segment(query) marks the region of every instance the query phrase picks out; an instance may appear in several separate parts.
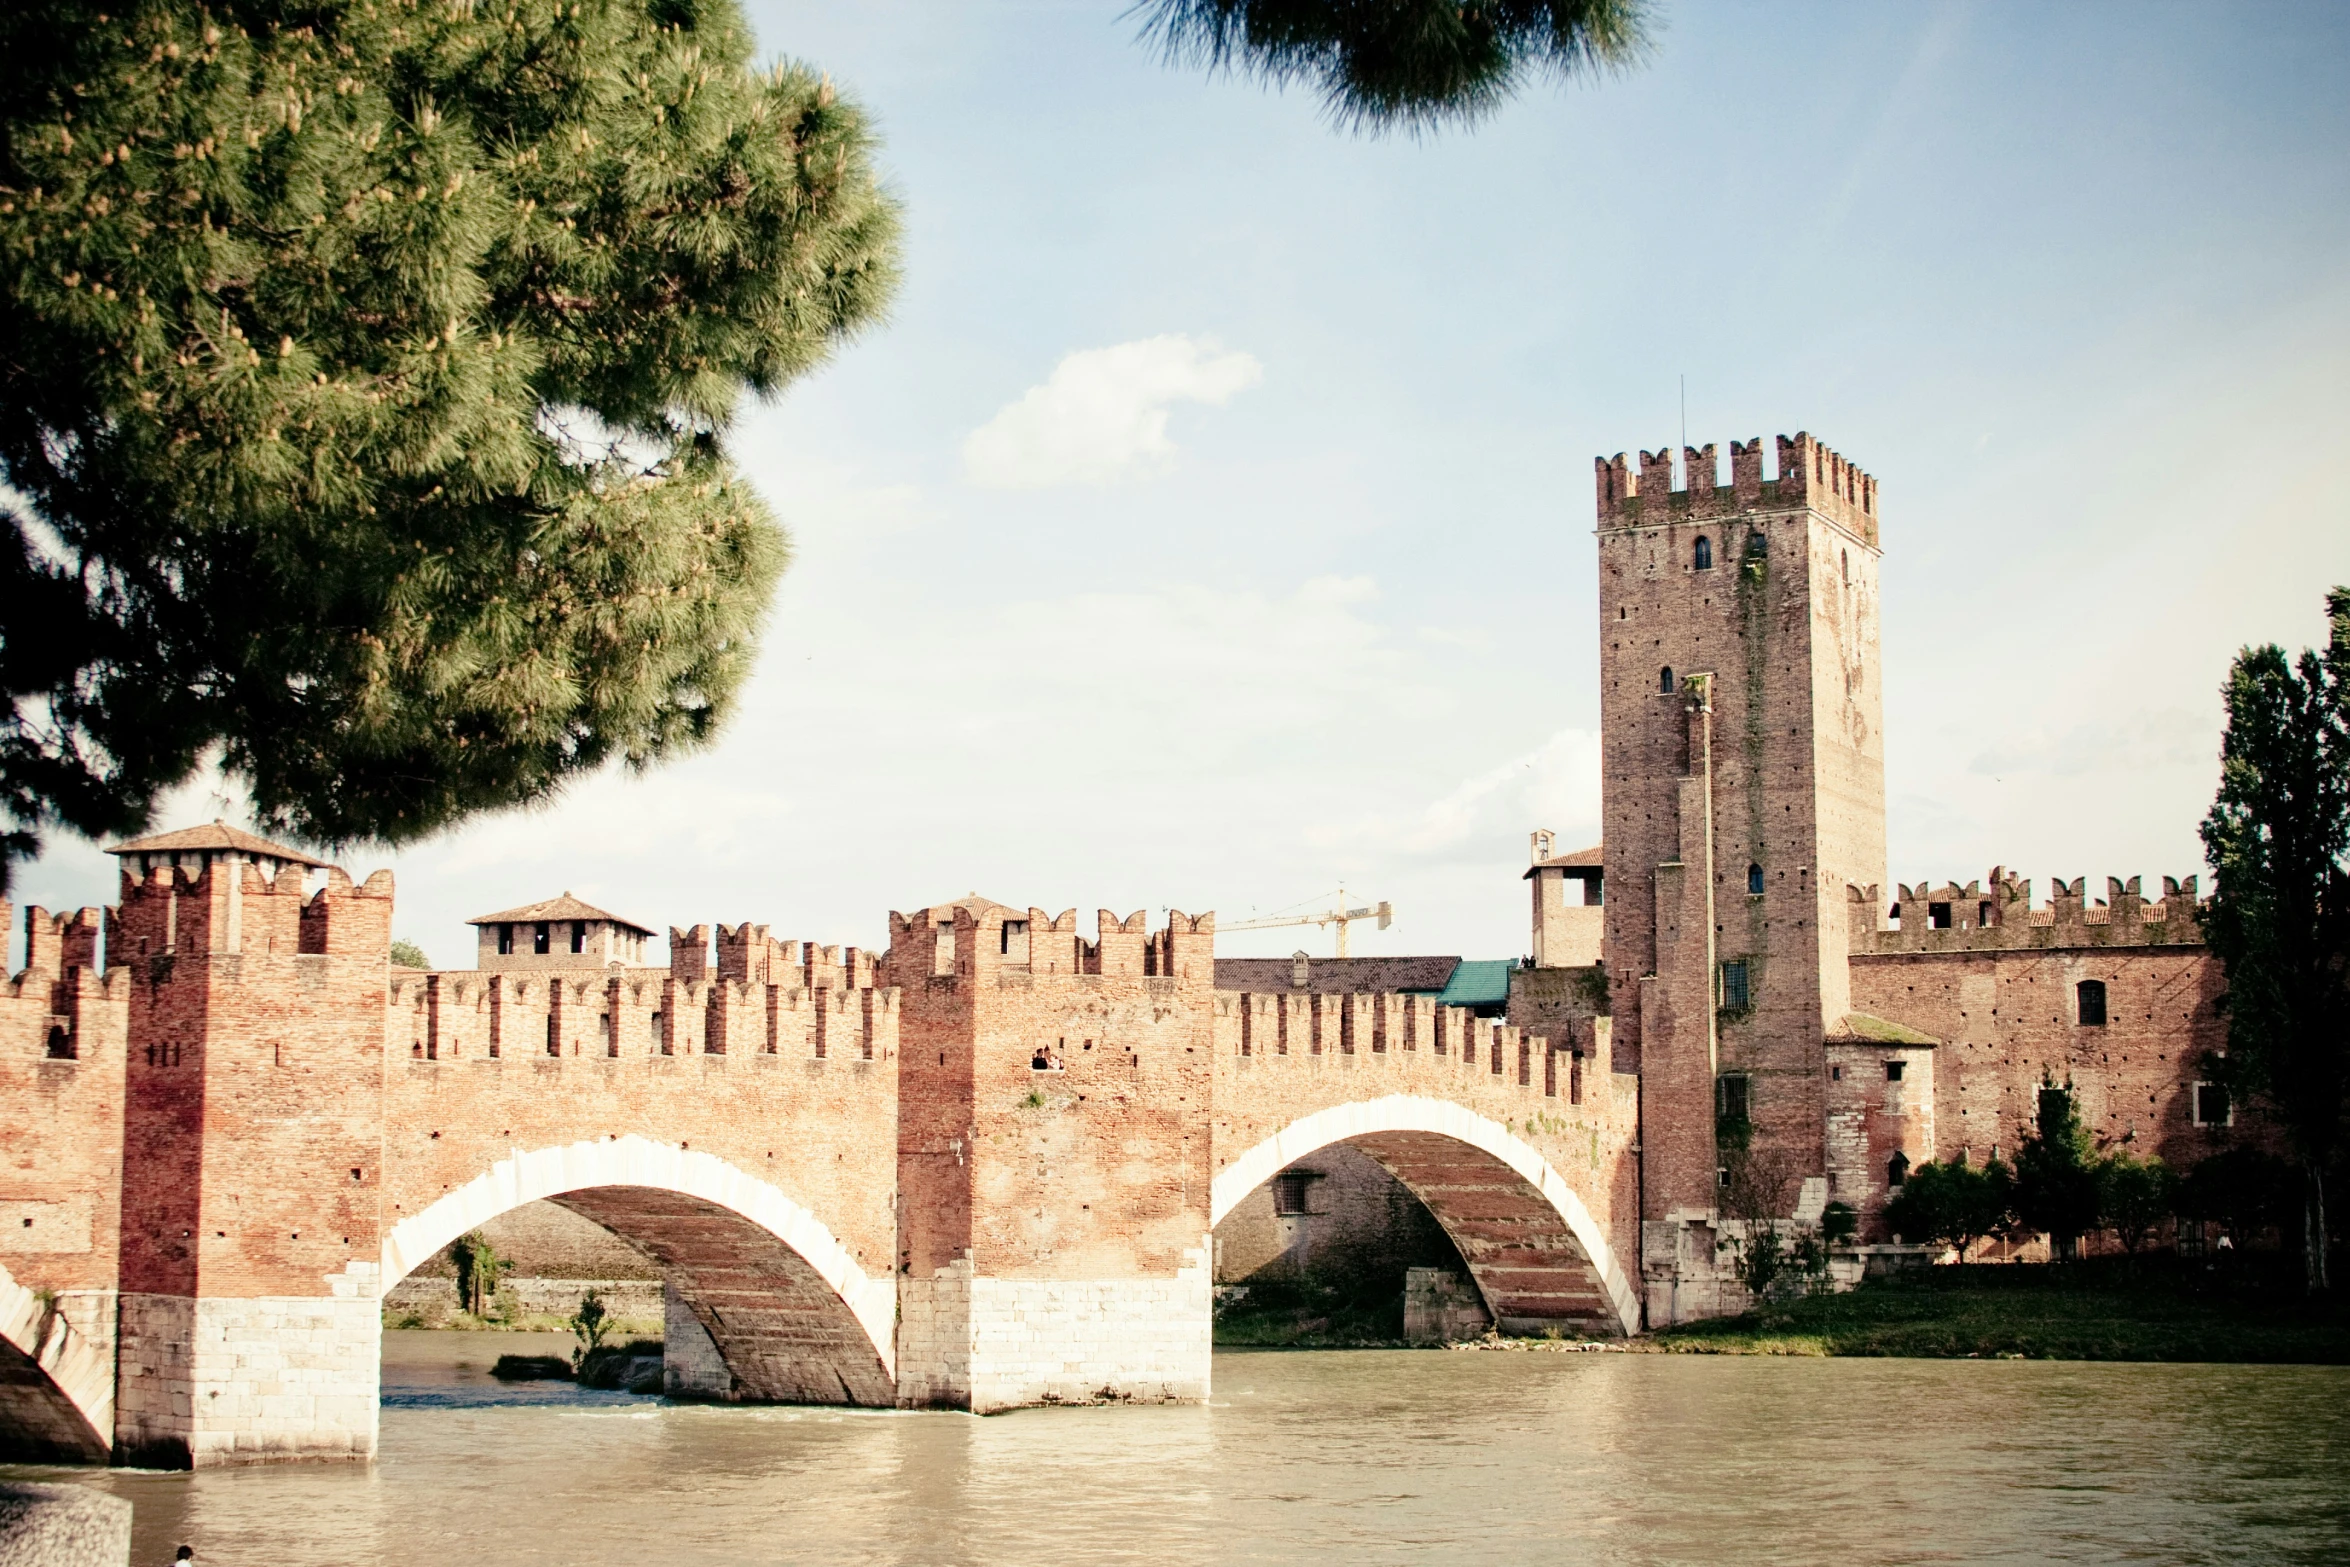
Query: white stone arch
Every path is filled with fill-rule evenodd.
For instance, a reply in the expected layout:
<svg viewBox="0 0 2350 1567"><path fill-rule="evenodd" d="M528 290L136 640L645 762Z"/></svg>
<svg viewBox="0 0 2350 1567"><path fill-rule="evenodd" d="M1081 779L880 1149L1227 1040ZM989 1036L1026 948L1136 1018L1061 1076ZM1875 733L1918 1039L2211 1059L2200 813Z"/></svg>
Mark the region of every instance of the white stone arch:
<svg viewBox="0 0 2350 1567"><path fill-rule="evenodd" d="M847 1304L884 1368L894 1377L895 1288L893 1279L869 1275L821 1220L778 1188L713 1155L631 1135L526 1151L517 1149L475 1179L400 1222L385 1236L382 1253L384 1290L466 1232L524 1203L594 1187L641 1187L677 1192L724 1207L772 1234L797 1253Z"/></svg>
<svg viewBox="0 0 2350 1567"><path fill-rule="evenodd" d="M0 1409L10 1437L37 1461L105 1462L113 1444L114 1357L77 1332L40 1294L16 1282L5 1267L0 1267L0 1339L9 1354L29 1362L46 1380L21 1387Z"/></svg>
<svg viewBox="0 0 2350 1567"><path fill-rule="evenodd" d="M1577 1193L1538 1151L1500 1124L1452 1101L1400 1094L1336 1106L1304 1116L1249 1149L1214 1177L1211 1190L1211 1226L1219 1222L1248 1195L1289 1165L1329 1145L1379 1133L1414 1132L1446 1136L1485 1152L1523 1178L1557 1213L1595 1268L1625 1335L1640 1331L1640 1298L1623 1273L1604 1232Z"/></svg>

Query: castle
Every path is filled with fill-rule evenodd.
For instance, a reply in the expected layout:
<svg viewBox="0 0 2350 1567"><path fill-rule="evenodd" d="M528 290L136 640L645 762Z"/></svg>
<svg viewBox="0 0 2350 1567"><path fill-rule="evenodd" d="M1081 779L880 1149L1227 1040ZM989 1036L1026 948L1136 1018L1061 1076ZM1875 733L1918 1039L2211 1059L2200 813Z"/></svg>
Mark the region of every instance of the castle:
<svg viewBox="0 0 2350 1567"><path fill-rule="evenodd" d="M1716 448L1688 449L1682 489L1666 452L1598 463L1604 842L1563 855L1540 833L1528 872L1533 960L1475 1006L1454 962L1231 966L1220 984L1212 915L1098 916L1089 938L1075 916L972 897L891 916L883 951L781 940L760 924L671 928L667 967L644 966L646 927L565 896L480 917L475 969L425 973L388 964L393 889L220 824L123 844L119 906L26 918L26 963L0 996L0 1451L174 1464L373 1453L382 1293L466 1229L540 1198L582 1213L660 1261L671 1390L695 1397L962 1406L1206 1396L1214 1260L1234 1225L1308 1222L1307 1177L1346 1173L1400 1187L1439 1226L1467 1276L1449 1312L1517 1331L1617 1335L1745 1306L1734 1249L1755 1218L1812 1224L1839 1201L1881 1242L1884 1201L1916 1163L1991 1157L2028 1123L2044 1079L2070 1084L2096 1133L2190 1164L2229 1137L2233 1107L2196 1072L2225 1039L2190 878L2147 901L2138 882L2059 882L2044 909L2021 880L1887 889L1878 622L1878 487L1868 475L1802 435L1731 446L1729 484L1716 484ZM1772 1177L1764 1215L1724 1215L1731 1150Z"/></svg>

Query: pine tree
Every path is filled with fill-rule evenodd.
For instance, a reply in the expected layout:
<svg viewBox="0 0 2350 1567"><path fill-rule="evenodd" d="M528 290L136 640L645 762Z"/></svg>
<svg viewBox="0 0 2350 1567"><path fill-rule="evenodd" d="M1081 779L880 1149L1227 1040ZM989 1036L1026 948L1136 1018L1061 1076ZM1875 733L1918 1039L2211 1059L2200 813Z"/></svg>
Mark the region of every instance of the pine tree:
<svg viewBox="0 0 2350 1567"><path fill-rule="evenodd" d="M1144 36L1172 63L1254 74L1278 86L1299 80L1319 90L1331 121L1358 132L1402 128L1416 134L1447 124L1471 124L1496 110L1534 76L1571 77L1626 67L1645 56L1650 36L1647 0L1140 0Z"/></svg>
<svg viewBox="0 0 2350 1567"><path fill-rule="evenodd" d="M2307 1285L2314 1292L2329 1287L2325 1173L2340 1144L2346 1091L2350 1089L2350 589L2337 587L2327 596L2332 633L2328 650L2290 661L2280 646L2248 647L2238 656L2224 691L2227 713L2220 788L2201 829L2216 888L2202 915L2205 936L2226 967L2229 1053L2206 1063L2233 1091L2263 1096L2290 1137L2304 1177L2303 1238Z"/></svg>
<svg viewBox="0 0 2350 1567"><path fill-rule="evenodd" d="M209 757L247 786L265 827L320 843L411 840L481 811L541 798L615 756L642 767L713 736L745 679L788 542L728 458L724 437L744 394L775 393L879 315L895 284L896 206L877 185L864 118L806 66L756 67L736 0L20 0L0 10L0 681L0 879L50 825L98 835L144 826L156 797Z"/></svg>

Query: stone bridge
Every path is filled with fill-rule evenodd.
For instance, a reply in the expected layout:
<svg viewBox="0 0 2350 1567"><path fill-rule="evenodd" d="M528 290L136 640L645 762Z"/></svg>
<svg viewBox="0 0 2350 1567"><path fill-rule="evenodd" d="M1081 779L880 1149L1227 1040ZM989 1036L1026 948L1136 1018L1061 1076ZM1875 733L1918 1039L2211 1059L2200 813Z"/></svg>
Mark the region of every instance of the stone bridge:
<svg viewBox="0 0 2350 1567"><path fill-rule="evenodd" d="M1458 1245L1493 1315L1509 1329L1621 1334L1637 1327L1637 1299L1620 1263L1635 1238L1634 1079L1610 1072L1605 1027L1573 1049L1406 996L1253 996L1214 990L1213 917L1097 919L967 904L891 916L891 946L878 956L771 940L762 926L720 927L714 966L702 930L676 933L670 970L420 974L388 967L392 884L224 855L125 875L119 907L59 919L29 910L26 967L0 994L0 1454L179 1465L375 1452L382 1292L464 1232L526 1201L553 1200L637 1244L665 1274L672 1385L708 1399L997 1409L1043 1402L1204 1399L1211 1355L1210 1229L1237 1201L1289 1163L1339 1141L1364 1150L1420 1197Z"/></svg>

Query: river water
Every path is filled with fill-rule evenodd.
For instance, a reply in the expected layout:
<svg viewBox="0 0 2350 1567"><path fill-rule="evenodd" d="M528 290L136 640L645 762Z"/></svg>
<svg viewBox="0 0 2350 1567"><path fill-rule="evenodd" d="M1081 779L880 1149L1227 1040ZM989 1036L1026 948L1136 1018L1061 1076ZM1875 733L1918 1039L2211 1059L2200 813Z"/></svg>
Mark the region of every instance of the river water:
<svg viewBox="0 0 2350 1567"><path fill-rule="evenodd" d="M381 1459L372 1466L285 1466L183 1474L77 1473L135 1502L137 1567L168 1562L177 1542L194 1543L202 1567L480 1567L484 1564L972 1564L1475 1563L2214 1563L2350 1561L2350 1368L1804 1359L1433 1351L1218 1354L1210 1407L1033 1410L1000 1416L682 1405L545 1384L502 1387L485 1374L497 1352L562 1349L559 1338L414 1332L387 1334Z"/></svg>

